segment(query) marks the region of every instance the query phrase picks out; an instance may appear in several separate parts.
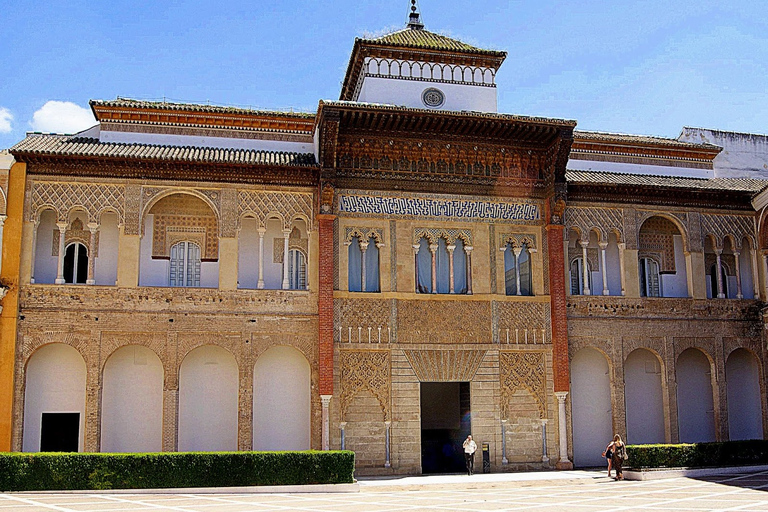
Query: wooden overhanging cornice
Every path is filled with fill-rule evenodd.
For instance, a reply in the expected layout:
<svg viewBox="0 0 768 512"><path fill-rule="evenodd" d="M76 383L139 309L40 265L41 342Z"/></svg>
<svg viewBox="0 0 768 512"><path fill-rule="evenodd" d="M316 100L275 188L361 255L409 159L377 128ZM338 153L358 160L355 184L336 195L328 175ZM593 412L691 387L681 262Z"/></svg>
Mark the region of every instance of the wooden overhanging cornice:
<svg viewBox="0 0 768 512"><path fill-rule="evenodd" d="M705 162L711 165L716 156L722 151L722 147L706 144L697 144L681 142L675 140L650 137L579 132L575 132L570 158L576 160L589 160L596 155L608 155L621 157L652 158L663 160L672 160L696 162Z"/></svg>

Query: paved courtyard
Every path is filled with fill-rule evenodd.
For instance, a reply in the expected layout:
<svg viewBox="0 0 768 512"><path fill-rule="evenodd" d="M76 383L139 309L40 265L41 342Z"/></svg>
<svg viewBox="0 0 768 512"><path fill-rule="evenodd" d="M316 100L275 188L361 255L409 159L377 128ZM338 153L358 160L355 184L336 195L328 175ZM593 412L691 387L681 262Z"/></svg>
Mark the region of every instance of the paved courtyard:
<svg viewBox="0 0 768 512"><path fill-rule="evenodd" d="M65 494L13 493L0 494L0 512L58 511L62 512L97 511L209 512L278 511L338 512L461 511L566 511L570 512L593 511L607 512L642 511L737 511L741 512L768 511L768 471L749 474L696 478L678 478L639 482L609 480L602 472L574 471L551 473L521 473L512 475L438 476L385 479L363 479L357 487L344 487L348 492L284 493L260 494L234 493L230 494L96 493Z"/></svg>

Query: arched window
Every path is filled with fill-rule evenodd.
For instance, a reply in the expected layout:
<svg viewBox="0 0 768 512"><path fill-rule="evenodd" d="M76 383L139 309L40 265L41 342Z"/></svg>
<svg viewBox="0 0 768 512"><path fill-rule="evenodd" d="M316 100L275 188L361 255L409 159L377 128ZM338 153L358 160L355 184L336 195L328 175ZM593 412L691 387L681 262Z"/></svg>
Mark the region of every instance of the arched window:
<svg viewBox="0 0 768 512"><path fill-rule="evenodd" d="M289 250L289 265L288 269L289 281L289 289L304 290L306 289L306 257L302 252L296 249Z"/></svg>
<svg viewBox="0 0 768 512"><path fill-rule="evenodd" d="M584 265L583 258L578 257L573 260L570 267L571 291L571 295L584 295L584 278L583 280ZM592 281L591 270L587 261L587 278L589 289L592 290Z"/></svg>
<svg viewBox="0 0 768 512"><path fill-rule="evenodd" d="M201 252L199 245L192 242L183 241L175 244L171 247L170 256L170 268L169 285L175 287L200 287Z"/></svg>
<svg viewBox="0 0 768 512"><path fill-rule="evenodd" d="M521 248L514 248L511 243L508 243L504 253L506 295L532 295L532 277L530 255L527 244L522 244Z"/></svg>
<svg viewBox="0 0 768 512"><path fill-rule="evenodd" d="M360 292L380 292L379 266L379 246L374 237L369 237L366 243L361 243L359 236L354 236L349 243L348 254L348 287L349 291Z"/></svg>
<svg viewBox="0 0 768 512"><path fill-rule="evenodd" d="M709 276L710 280L711 290L711 298L718 298L718 288L716 268L717 264L713 264L710 268ZM726 270L724 265L721 264L720 270L721 274L722 290L719 292L722 293L725 298L729 298L728 291L728 279Z"/></svg>
<svg viewBox="0 0 768 512"><path fill-rule="evenodd" d="M659 266L657 262L650 258L639 258L639 265L640 293L641 297L662 297L660 276L659 275Z"/></svg>
<svg viewBox="0 0 768 512"><path fill-rule="evenodd" d="M416 262L416 287L418 293L432 293L432 283L431 279L432 265L432 256L429 247L429 243L427 239L422 237L419 241L415 258Z"/></svg>
<svg viewBox="0 0 768 512"><path fill-rule="evenodd" d="M472 247L465 247L463 240L458 239L450 245L443 237L437 239L437 244L432 245L426 238L421 238L418 245L414 246L416 270L417 293L464 294L471 293L471 260L469 255Z"/></svg>
<svg viewBox="0 0 768 512"><path fill-rule="evenodd" d="M75 242L70 244L66 247L64 259L64 277L65 283L72 284L85 284L87 279L88 267L88 249L81 243Z"/></svg>

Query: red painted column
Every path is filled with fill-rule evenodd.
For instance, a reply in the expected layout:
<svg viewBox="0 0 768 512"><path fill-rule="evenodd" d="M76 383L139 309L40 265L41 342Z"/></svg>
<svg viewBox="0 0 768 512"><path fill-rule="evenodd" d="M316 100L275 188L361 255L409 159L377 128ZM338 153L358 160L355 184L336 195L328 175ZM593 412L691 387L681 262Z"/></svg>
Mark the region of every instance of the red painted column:
<svg viewBox="0 0 768 512"><path fill-rule="evenodd" d="M552 339L553 349L554 385L555 392L569 392L569 379L568 338L566 302L564 251L563 237L564 233L564 225L546 225L549 259L549 274L551 305Z"/></svg>
<svg viewBox="0 0 768 512"><path fill-rule="evenodd" d="M336 215L321 214L317 216L319 227L319 286L318 290L319 342L319 391L321 395L333 395L333 340L334 318L333 297L334 275L334 250L333 226Z"/></svg>

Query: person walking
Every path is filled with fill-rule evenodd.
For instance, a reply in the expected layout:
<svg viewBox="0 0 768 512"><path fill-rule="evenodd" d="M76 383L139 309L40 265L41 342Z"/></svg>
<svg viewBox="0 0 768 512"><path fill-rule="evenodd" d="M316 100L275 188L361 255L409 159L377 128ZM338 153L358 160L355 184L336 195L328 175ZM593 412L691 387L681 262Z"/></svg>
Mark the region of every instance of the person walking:
<svg viewBox="0 0 768 512"><path fill-rule="evenodd" d="M612 444L612 455L611 464L616 473L615 480L623 480L623 464L627 457L625 444L617 433L614 437Z"/></svg>
<svg viewBox="0 0 768 512"><path fill-rule="evenodd" d="M606 447L604 451L602 452L602 456L606 458L608 466L608 477L611 477L612 462L613 452L613 441L611 441Z"/></svg>
<svg viewBox="0 0 768 512"><path fill-rule="evenodd" d="M463 444L464 451L467 470L469 476L473 475L474 471L474 455L477 449L477 446L473 439L469 434Z"/></svg>

